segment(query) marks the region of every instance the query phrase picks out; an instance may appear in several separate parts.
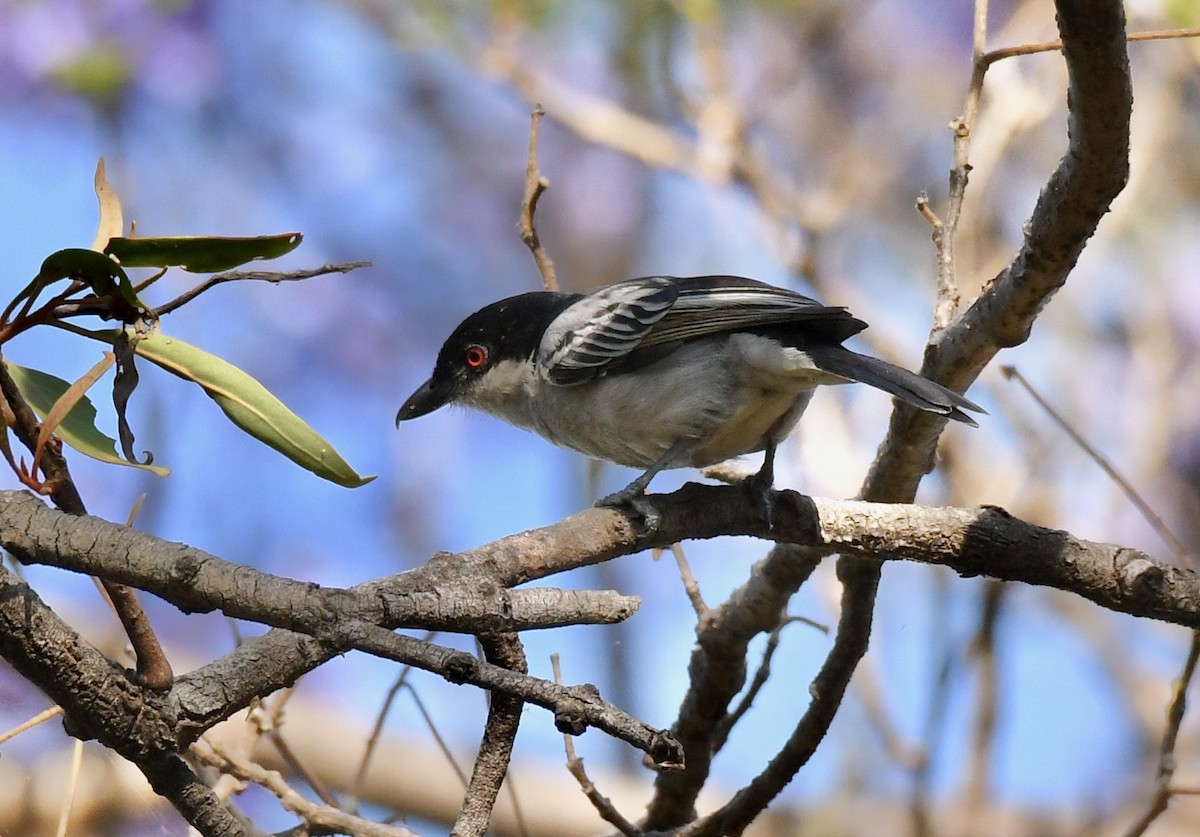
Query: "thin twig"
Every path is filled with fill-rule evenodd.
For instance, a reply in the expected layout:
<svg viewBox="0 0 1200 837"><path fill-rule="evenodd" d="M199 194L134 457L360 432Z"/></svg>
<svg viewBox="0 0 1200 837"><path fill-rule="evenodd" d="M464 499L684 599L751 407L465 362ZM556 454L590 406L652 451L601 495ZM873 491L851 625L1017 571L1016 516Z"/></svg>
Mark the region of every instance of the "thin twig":
<svg viewBox="0 0 1200 837"><path fill-rule="evenodd" d="M1014 46L993 50L982 56L980 60L987 66L1008 58L1062 50L1062 40L1053 40L1044 42ZM1160 30L1152 30L1127 34L1126 40L1130 42L1189 38L1200 37L1200 27Z"/></svg>
<svg viewBox="0 0 1200 837"><path fill-rule="evenodd" d="M936 254L936 301L933 316L932 331L936 333L946 328L957 313L961 303L956 272L956 257L955 242L971 168L969 157L972 134L978 114L987 65L981 60L986 46L988 15L988 0L976 0L974 11L972 51L972 70L962 114L949 124L953 133L953 162L949 177L949 185L945 218L931 223ZM918 200L918 208L926 218L937 217L928 209L927 201Z"/></svg>
<svg viewBox="0 0 1200 837"><path fill-rule="evenodd" d="M341 803L320 778L303 763L287 743L278 727L272 727L267 738L274 746L282 759L312 790L323 803L332 808L341 809Z"/></svg>
<svg viewBox="0 0 1200 837"><path fill-rule="evenodd" d="M965 794L967 833L979 833L974 827L986 810L990 789L988 769L993 757L999 705L998 667L996 650L997 630L1004 594L1008 588L998 582L988 581L985 587L977 632L971 643L971 651L978 665L978 678L975 721L970 748L971 753Z"/></svg>
<svg viewBox="0 0 1200 837"><path fill-rule="evenodd" d="M948 718L947 707L955 679L954 674L959 658L950 628L949 581L945 572L938 572L934 574L935 587L930 610L932 615L929 634L937 663L932 670L932 684L922 725L921 737L924 757L915 764L911 774L913 782L909 802L909 814L912 837L934 837L937 833L931 814L930 787L940 743L947 728Z"/></svg>
<svg viewBox="0 0 1200 837"><path fill-rule="evenodd" d="M63 713L62 707L55 705L39 713L32 718L26 721L10 730L0 734L0 745L26 731L35 727Z"/></svg>
<svg viewBox="0 0 1200 837"><path fill-rule="evenodd" d="M273 793L285 808L299 816L318 833L338 833L359 835L363 837L416 837L415 833L400 826L377 823L363 819L332 807L318 804L306 799L288 784L279 772L266 769L252 762L223 751L218 745L206 740L211 752L198 744L192 746L192 752L203 762L231 774L240 779L258 784Z"/></svg>
<svg viewBox="0 0 1200 837"><path fill-rule="evenodd" d="M531 113L531 121L528 150L524 193L518 225L521 240L531 251L545 287L547 291L555 292L559 289L554 263L540 241L534 221L537 205L541 196L549 187L549 180L540 173L537 160L540 122L545 113L541 104L536 104Z"/></svg>
<svg viewBox="0 0 1200 837"><path fill-rule="evenodd" d="M634 837L643 833L618 811L612 801L601 793L587 775L582 759L577 756L573 742L573 735L563 734L566 759L566 767L579 784L581 789L601 817L627 837ZM562 678L559 653L552 653L551 660L554 682L558 685L562 685Z"/></svg>
<svg viewBox="0 0 1200 837"><path fill-rule="evenodd" d="M1180 562L1186 564L1191 561L1190 553L1180 540L1127 479L1121 474L1111 462L1092 445L1070 424L1068 420L1051 405L1013 365L1004 365L999 368L1006 379L1015 380L1035 401L1046 413L1104 472L1118 486L1155 532L1164 542Z"/></svg>
<svg viewBox="0 0 1200 837"><path fill-rule="evenodd" d="M448 744L438 731L432 717L414 687L409 683L404 685L411 696L418 711L421 715L435 742L459 779L464 789L469 786L469 780L466 773L455 758Z"/></svg>
<svg viewBox="0 0 1200 837"><path fill-rule="evenodd" d="M351 788L351 796L355 807L361 797L370 764L382 735L384 723L400 691L404 688L413 669L412 665L405 665L399 675L386 694L385 699L377 714L370 733ZM422 638L422 642L431 642L436 635L436 631L429 631Z"/></svg>
<svg viewBox="0 0 1200 837"><path fill-rule="evenodd" d="M710 616L710 609L704 601L697 582L692 572L681 543L674 543L669 548L675 560L684 588L698 620L702 621Z"/></svg>
<svg viewBox="0 0 1200 837"><path fill-rule="evenodd" d="M1191 563L1191 555L1180 540L1126 478L1056 410L1047 401L1013 365L1001 366L1001 371L1007 379L1016 381L1035 401L1105 473L1115 483L1182 564ZM1200 632L1193 631L1190 651L1177 683L1160 749L1155 793L1145 811L1126 833L1126 837L1135 837L1144 833L1158 816L1166 810L1172 793L1171 782L1176 766L1174 753L1177 736L1186 708L1186 692L1200 657Z"/></svg>
<svg viewBox="0 0 1200 837"><path fill-rule="evenodd" d="M1157 772L1156 791L1145 811L1125 833L1124 837L1138 837L1146 832L1155 819L1165 811L1173 794L1171 783L1177 765L1174 753L1179 730L1187 707L1187 689L1194 675L1197 664L1200 659L1200 631L1193 632L1191 647L1183 669L1176 682L1173 698L1168 711L1168 721L1160 747Z"/></svg>
<svg viewBox="0 0 1200 837"><path fill-rule="evenodd" d="M771 672L771 662L780 642L782 631L787 625L795 623L807 624L827 635L830 628L805 617L784 616L770 632L759 665L746 690L735 708L721 719L714 727L712 750L717 752L723 747L728 736L732 729L750 709L758 694L769 679Z"/></svg>
<svg viewBox="0 0 1200 837"><path fill-rule="evenodd" d="M71 765L67 780L65 794L55 835L59 837L67 837L69 822L82 765L84 741L78 739L74 741Z"/></svg>
<svg viewBox="0 0 1200 837"><path fill-rule="evenodd" d="M327 264L317 268L283 272L253 271L234 271L214 274L206 280L167 303L154 309L154 315L160 317L177 309L206 291L220 284L236 281L264 281L277 284L282 282L299 281L333 273L340 273L344 274L356 269L370 267L372 263L368 261L356 261L343 263Z"/></svg>

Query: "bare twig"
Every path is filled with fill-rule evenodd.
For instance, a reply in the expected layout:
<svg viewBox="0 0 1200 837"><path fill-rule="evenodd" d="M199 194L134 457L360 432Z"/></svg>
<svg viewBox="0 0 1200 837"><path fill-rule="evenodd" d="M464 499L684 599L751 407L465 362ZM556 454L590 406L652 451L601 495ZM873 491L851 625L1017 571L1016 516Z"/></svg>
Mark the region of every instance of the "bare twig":
<svg viewBox="0 0 1200 837"><path fill-rule="evenodd" d="M385 721L389 712L401 690L406 686L410 673L414 670L410 664L401 668L400 673L388 691L373 724L351 788L351 794L354 804L350 810L356 810L357 802L361 797L371 762L381 737ZM436 635L435 631L429 631L422 637L422 641L431 642Z"/></svg>
<svg viewBox="0 0 1200 837"><path fill-rule="evenodd" d="M535 215L539 199L549 186L549 180L540 173L537 160L540 122L545 113L541 104L537 104L532 108L524 193L518 225L521 240L530 250L536 263L546 290L553 292L559 290L554 263L542 245L535 224Z"/></svg>
<svg viewBox="0 0 1200 837"><path fill-rule="evenodd" d="M670 545L669 549L675 559L682 583L689 600L698 619L702 622L710 615L710 609L704 601L698 584L692 572L681 543L675 543Z"/></svg>
<svg viewBox="0 0 1200 837"><path fill-rule="evenodd" d="M602 818L627 837L633 837L642 833L637 827L620 813L610 799L602 794L590 779L584 766L583 759L577 756L573 742L573 735L563 734L567 769L579 784L582 791ZM559 654L554 652L551 656L554 683L562 685L562 677Z"/></svg>
<svg viewBox="0 0 1200 837"><path fill-rule="evenodd" d="M336 797L320 778L302 762L287 743L279 727L274 725L269 731L267 738L275 748L289 769L295 772L313 791L324 804L332 808L340 809L341 805Z"/></svg>
<svg viewBox="0 0 1200 837"><path fill-rule="evenodd" d="M0 734L0 744L1 744L63 713L61 706L52 706L36 715L32 718L20 724L12 729Z"/></svg>
<svg viewBox="0 0 1200 837"><path fill-rule="evenodd" d="M769 634L759 665L742 697L734 709L719 722L714 730L714 750L721 750L732 729L750 709L758 694L769 679L771 671L771 662L779 646L782 631L788 624L801 623L813 627L825 634L829 634L829 628L805 617L787 616L785 615Z"/></svg>
<svg viewBox="0 0 1200 837"><path fill-rule="evenodd" d="M399 826L378 823L363 819L327 805L319 805L306 799L289 785L279 772L266 769L248 760L223 751L219 746L211 742L206 742L207 746L193 745L193 752L203 762L235 776L240 779L260 785L275 795L286 809L294 813L315 829L321 829L323 833L339 833L359 835L363 837L416 837L414 832Z"/></svg>
<svg viewBox="0 0 1200 837"><path fill-rule="evenodd" d="M1146 832L1157 817L1166 810L1173 792L1171 782L1176 768L1175 747L1179 731L1187 706L1187 691L1200 658L1200 630L1193 633L1190 650L1182 671L1176 682L1173 698L1168 711L1168 721L1160 746L1155 793L1146 810L1125 833L1125 837L1138 837Z"/></svg>
<svg viewBox="0 0 1200 837"><path fill-rule="evenodd" d="M947 726L948 715L946 708L950 699L954 671L959 658L956 647L951 640L949 605L948 580L944 572L934 573L935 592L931 606L930 646L935 649L937 663L933 668L933 681L922 728L924 757L914 765L912 772L912 786L909 803L909 813L913 837L932 837L938 833L930 813L930 788L934 766L934 759Z"/></svg>
<svg viewBox="0 0 1200 837"><path fill-rule="evenodd" d="M283 272L255 271L234 271L215 274L203 282L163 305L154 309L154 315L160 317L177 309L211 288L224 283L236 281L263 281L277 284L282 282L299 281L333 273L347 273L353 270L372 266L370 261L356 261L344 263L327 264L317 268Z"/></svg>
<svg viewBox="0 0 1200 837"><path fill-rule="evenodd" d="M1047 52L1061 51L1062 47L1061 39L1043 42L1002 48L987 52L980 60L987 66L1008 58ZM1129 33L1126 39L1130 42L1191 38L1200 37L1200 27L1157 30Z"/></svg>
<svg viewBox="0 0 1200 837"><path fill-rule="evenodd" d="M1007 379L1016 381L1046 413L1104 472L1121 490L1130 502L1181 563L1191 563L1190 552L1136 489L1116 468L1111 462L1083 437L1081 433L1037 391L1027 379L1013 365L1002 365L999 370Z"/></svg>
<svg viewBox="0 0 1200 837"><path fill-rule="evenodd" d="M72 758L70 770L67 779L64 798L56 831L56 837L66 837L71 813L74 801L78 780L82 766L83 751L84 741L75 739L72 749Z"/></svg>
<svg viewBox="0 0 1200 837"><path fill-rule="evenodd" d="M974 827L980 816L986 809L990 792L989 769L993 753L999 703L998 669L996 655L997 626L1006 587L992 580L985 587L977 632L971 644L971 651L978 668L978 678L975 721L970 749L971 754L964 800L969 833L978 833Z"/></svg>
<svg viewBox="0 0 1200 837"><path fill-rule="evenodd" d="M1001 366L1001 371L1008 379L1016 381L1052 419L1104 472L1121 490L1150 526L1171 550L1179 562L1185 564L1192 562L1191 554L1179 539L1134 487L1131 482L1049 403L1013 365ZM1176 741L1186 708L1186 693L1200 656L1200 632L1193 631L1190 651L1178 680L1160 747L1155 792L1146 810L1126 833L1126 837L1135 837L1145 832L1157 817L1167 809L1172 793L1171 783L1176 767L1174 753Z"/></svg>
<svg viewBox="0 0 1200 837"><path fill-rule="evenodd" d="M432 717L416 689L410 683L406 683L404 688L408 691L413 700L414 704L430 732L438 748L452 768L464 789L468 787L469 781L467 774L455 757L449 745L438 730Z"/></svg>
<svg viewBox="0 0 1200 837"><path fill-rule="evenodd" d="M969 160L971 138L978 113L987 65L981 61L986 45L988 18L988 0L975 0L972 47L972 69L963 113L949 124L953 134L953 161L949 176L949 191L944 219L931 222L937 262L936 277L937 294L931 329L934 334L946 328L957 313L960 305L960 295L956 273L955 241L971 167ZM918 199L918 207L927 220L934 216L931 210L922 207L923 200Z"/></svg>

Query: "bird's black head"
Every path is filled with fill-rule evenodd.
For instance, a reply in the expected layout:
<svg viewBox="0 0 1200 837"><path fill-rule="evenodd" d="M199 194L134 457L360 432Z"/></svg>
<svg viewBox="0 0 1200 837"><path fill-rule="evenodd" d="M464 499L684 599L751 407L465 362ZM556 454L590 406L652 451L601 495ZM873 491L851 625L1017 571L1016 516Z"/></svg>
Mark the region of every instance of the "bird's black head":
<svg viewBox="0 0 1200 837"><path fill-rule="evenodd" d="M446 340L440 351L431 377L401 407L396 418L397 423L430 413L447 404L463 401L495 366L503 361L530 362L549 323L581 295L544 292L530 292L495 302L467 317Z"/></svg>

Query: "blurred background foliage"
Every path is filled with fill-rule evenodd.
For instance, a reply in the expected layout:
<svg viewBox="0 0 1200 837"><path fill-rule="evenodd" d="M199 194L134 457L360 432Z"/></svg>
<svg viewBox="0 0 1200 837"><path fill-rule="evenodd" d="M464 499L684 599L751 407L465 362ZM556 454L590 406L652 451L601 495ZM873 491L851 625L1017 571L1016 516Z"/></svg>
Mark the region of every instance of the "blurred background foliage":
<svg viewBox="0 0 1200 837"><path fill-rule="evenodd" d="M370 258L373 268L292 285L224 285L171 318L170 331L247 369L306 419L374 483L352 492L320 481L230 427L211 401L149 369L129 411L142 445L174 473L166 480L73 458L72 466L91 513L121 521L144 492L138 527L274 573L345 586L565 516L630 476L610 467L592 477L584 460L486 417L449 412L393 430L395 408L427 375L441 340L464 315L495 298L539 287L538 272L516 233L532 102L546 104L539 165L552 184L539 209L539 229L566 289L579 290L639 274L737 273L800 289L873 323L859 345L916 369L935 293L930 228L912 206L922 192L942 211L951 156L950 120L961 112L970 72L972 8L953 0L578 2L10 0L0 3L0 224L10 293L25 285L49 252L90 242L97 221L91 174L100 155L141 235L305 233L281 270ZM825 744L779 805L826 809L835 833L877 833L885 814L903 831L914 807L998 809L1059 824L1120 823L1115 813L1147 796L1169 693L1190 639L1185 630L1107 613L1063 594L957 578L929 566L888 566L871 651ZM1132 480L1194 553L1200 530L1200 275L1200 39L1131 44L1135 91L1131 183L1025 345L999 358L1017 368ZM1111 482L1022 391L990 368L970 392L992 414L978 431L950 428L922 502L999 505L1038 523L1168 556L1169 552ZM1049 51L1000 61L988 71L959 243L958 276L967 299L1012 257L1037 193L1065 147L1064 68ZM642 611L626 625L527 636L532 672L549 677L548 653L561 652L568 681L586 681L651 724L669 725L682 692L694 618L671 562L638 555L572 579L643 596ZM853 496L883 433L890 402L876 391L823 391L778 461L779 484L815 494ZM807 626L786 629L772 680L714 768L721 788L744 784L803 709L804 691L830 640ZM352 654L306 677L295 700L321 707L356 755L397 671L380 661ZM99 645L119 654L120 632L88 580L34 567L23 571L54 607ZM254 627L148 604L177 668L220 654ZM470 750L482 727L484 696L414 674L410 682L453 749ZM730 540L686 546L692 567L710 604L741 582L763 544ZM33 793L68 747L51 723L3 745L3 783ZM60 333L28 334L10 346L7 357L71 380L98 360L98 348ZM561 762L561 742L544 713L526 713L512 785L524 805L538 804L535 776ZM989 48L1053 40L1053 8L1047 0L993 2ZM152 804L121 811L103 791L96 812L112 833L183 833L174 813ZM1143 0L1128 5L1131 32L1198 24L1195 3ZM628 752L592 732L578 744L592 770L651 782ZM0 729L44 709L45 698L0 667ZM793 614L833 621L836 584L828 567L793 601ZM401 695L386 732L420 752L432 739L411 696ZM1197 782L1197 725L1184 723L1178 781ZM1161 827L1195 827L1200 802L1178 799ZM290 823L270 800L251 794L250 807L268 829ZM188 277L167 275L155 304L186 288ZM655 484L664 491L697 475L676 471Z"/></svg>

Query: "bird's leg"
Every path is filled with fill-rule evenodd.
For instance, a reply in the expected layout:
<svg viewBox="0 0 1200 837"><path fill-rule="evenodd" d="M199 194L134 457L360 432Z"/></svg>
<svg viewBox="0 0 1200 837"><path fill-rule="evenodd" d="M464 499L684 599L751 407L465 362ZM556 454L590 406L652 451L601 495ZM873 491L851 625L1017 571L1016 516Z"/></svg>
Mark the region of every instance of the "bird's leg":
<svg viewBox="0 0 1200 837"><path fill-rule="evenodd" d="M646 497L645 492L654 476L669 465L683 449L686 443L686 439L679 439L657 460L642 474L624 488L597 501L596 506L607 507L629 507L643 518L646 528L652 530L657 528L659 520L658 512Z"/></svg>
<svg viewBox="0 0 1200 837"><path fill-rule="evenodd" d="M772 438L768 438L764 450L764 461L759 471L745 480L745 482L751 493L765 510L769 530L773 527L772 512L772 495L774 472L774 462L777 446L777 442Z"/></svg>

